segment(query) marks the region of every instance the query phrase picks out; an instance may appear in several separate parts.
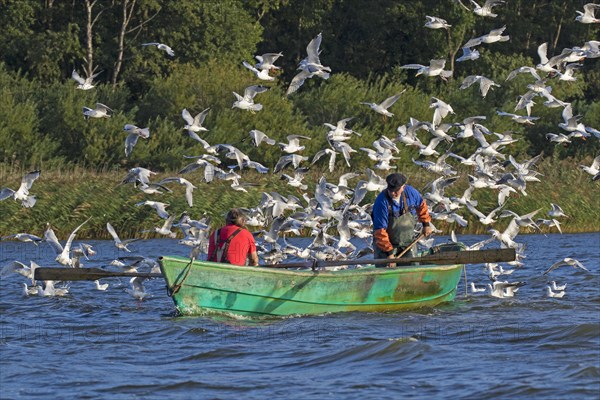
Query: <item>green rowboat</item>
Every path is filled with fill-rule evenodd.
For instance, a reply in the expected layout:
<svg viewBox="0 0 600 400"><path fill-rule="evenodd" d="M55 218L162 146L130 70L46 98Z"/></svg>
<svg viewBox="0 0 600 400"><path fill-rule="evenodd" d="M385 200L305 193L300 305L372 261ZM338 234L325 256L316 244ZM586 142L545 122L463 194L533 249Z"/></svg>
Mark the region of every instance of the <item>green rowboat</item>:
<svg viewBox="0 0 600 400"><path fill-rule="evenodd" d="M319 314L349 311L371 312L408 310L434 306L454 299L464 264L448 265L415 265L392 268L377 268L373 266L335 271L311 270L290 270L243 266L203 261L190 262L189 258L165 256L160 259L161 270L177 309L182 315L197 315L219 313L247 316L278 316Z"/></svg>

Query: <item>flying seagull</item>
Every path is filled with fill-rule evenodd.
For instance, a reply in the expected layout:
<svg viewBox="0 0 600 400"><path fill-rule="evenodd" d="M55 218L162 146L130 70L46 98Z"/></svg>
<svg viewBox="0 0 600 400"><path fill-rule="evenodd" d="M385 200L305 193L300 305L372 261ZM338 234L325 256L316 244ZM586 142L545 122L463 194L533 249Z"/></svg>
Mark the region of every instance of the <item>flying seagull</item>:
<svg viewBox="0 0 600 400"><path fill-rule="evenodd" d="M79 84L76 89L87 90L94 88L95 86L93 83L93 79L103 71L94 74L90 77L88 77L84 79L79 75L75 69L72 72L72 78Z"/></svg>
<svg viewBox="0 0 600 400"><path fill-rule="evenodd" d="M562 260L555 263L546 270L542 275L546 275L550 272L559 267L564 266L571 266L574 268L578 268L582 269L586 271L590 271L585 267L584 267L582 263L577 260L572 258L567 257Z"/></svg>
<svg viewBox="0 0 600 400"><path fill-rule="evenodd" d="M113 111L107 106L101 103L96 103L96 108L92 109L87 107L83 107L83 114L85 119L94 118L110 118Z"/></svg>
<svg viewBox="0 0 600 400"><path fill-rule="evenodd" d="M10 197L17 201L21 201L22 206L26 208L30 208L34 206L36 202L35 196L29 194L29 189L31 189L33 183L40 175L40 170L36 170L25 175L22 179L19 189L15 191L9 188L5 187L0 190L0 201L4 200Z"/></svg>
<svg viewBox="0 0 600 400"><path fill-rule="evenodd" d="M168 55L172 57L175 55L173 50L168 45L160 43L155 42L151 42L149 43L145 43L141 45L144 46L157 46L158 49L161 50L165 51Z"/></svg>
<svg viewBox="0 0 600 400"><path fill-rule="evenodd" d="M361 102L359 104L364 104L369 106L372 110L378 113L383 115L385 117L390 117L395 115L387 110L400 98L401 94L407 90L405 88L401 93L392 96L386 99L382 102L378 104L377 103Z"/></svg>

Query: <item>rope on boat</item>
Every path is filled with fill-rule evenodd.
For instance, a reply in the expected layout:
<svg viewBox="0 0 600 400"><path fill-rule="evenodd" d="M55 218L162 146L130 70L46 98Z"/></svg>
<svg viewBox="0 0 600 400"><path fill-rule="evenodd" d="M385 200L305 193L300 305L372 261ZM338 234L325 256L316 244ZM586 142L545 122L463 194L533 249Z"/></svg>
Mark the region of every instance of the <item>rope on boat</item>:
<svg viewBox="0 0 600 400"><path fill-rule="evenodd" d="M464 279L465 293L465 297L468 297L467 280L467 272L466 265L463 265Z"/></svg>
<svg viewBox="0 0 600 400"><path fill-rule="evenodd" d="M191 270L191 267L194 261L195 261L195 257L191 257L189 262L184 269L179 275L172 286L170 288L167 284L167 293L169 297L171 297L179 291L187 278ZM183 276L180 281L176 281L182 274L183 272Z"/></svg>

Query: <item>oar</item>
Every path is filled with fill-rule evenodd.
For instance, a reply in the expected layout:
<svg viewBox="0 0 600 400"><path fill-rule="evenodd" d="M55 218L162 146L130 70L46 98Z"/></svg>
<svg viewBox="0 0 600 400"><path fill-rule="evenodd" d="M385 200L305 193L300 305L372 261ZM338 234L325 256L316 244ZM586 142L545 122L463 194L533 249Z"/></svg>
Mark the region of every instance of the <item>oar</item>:
<svg viewBox="0 0 600 400"><path fill-rule="evenodd" d="M395 258L392 260L388 258L378 259L368 259L324 261L317 260L313 262L286 263L282 264L259 265L259 267L272 268L310 267L314 269L322 267L333 266L358 265L370 265L389 264L391 260L395 264L405 264L420 263L421 265L430 264L444 265L463 264L476 264L494 262L514 261L516 258L516 251L512 248L504 249L493 249L470 251L452 251L444 252L411 258Z"/></svg>
<svg viewBox="0 0 600 400"><path fill-rule="evenodd" d="M71 268L37 267L34 272L34 279L37 280L75 281L86 280L96 280L111 277L135 277L154 278L163 277L162 273L143 273L131 272L109 271L98 268Z"/></svg>
<svg viewBox="0 0 600 400"><path fill-rule="evenodd" d="M494 249L471 251L454 251L444 252L412 258L393 259L394 264L409 264L413 263L450 265L455 264L475 264L493 262L513 261L516 257L515 249L508 248L506 249ZM113 272L97 268L70 268L38 267L34 273L34 280L58 280L65 281L96 280L111 277L134 277L157 278L162 277L162 273ZM331 266L358 265L367 265L390 264L390 258L378 259L341 260L331 261L311 261L261 265L257 266L263 268L317 268Z"/></svg>
<svg viewBox="0 0 600 400"><path fill-rule="evenodd" d="M418 237L405 248L396 258L400 258L405 254L413 247L416 245L419 240L425 236L422 232Z"/></svg>

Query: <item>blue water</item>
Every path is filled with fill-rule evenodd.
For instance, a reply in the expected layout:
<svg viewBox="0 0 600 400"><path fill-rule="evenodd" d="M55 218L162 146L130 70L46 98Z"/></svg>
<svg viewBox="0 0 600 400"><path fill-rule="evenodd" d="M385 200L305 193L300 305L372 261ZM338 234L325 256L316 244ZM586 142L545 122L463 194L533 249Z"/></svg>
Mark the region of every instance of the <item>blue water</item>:
<svg viewBox="0 0 600 400"><path fill-rule="evenodd" d="M528 282L512 299L498 299L480 293L464 295L464 282L459 283L459 294L453 303L411 313L353 313L265 320L237 320L226 317L178 317L160 279L145 283L151 297L141 302L125 292L129 281L113 278L104 280L111 285L106 292L96 291L92 282L73 282L66 297L22 296L22 276L14 274L0 281L0 398L7 398L240 398L385 399L412 398L600 398L600 233L569 235L534 235L518 236L527 246L525 266L506 278ZM47 245L2 242L0 246L0 266L15 259L28 264L31 259L44 266L53 266L53 255ZM152 256L168 254L187 255L188 250L169 240L150 240L134 243L137 253ZM101 266L121 254L107 241L91 241L99 253L84 264L88 266ZM579 259L590 271L561 267L545 278L541 273L554 262L569 256ZM568 284L564 299L546 298L545 287L550 280ZM481 265L467 267L468 279L481 287L489 281ZM470 245L484 237L465 236L460 238Z"/></svg>

